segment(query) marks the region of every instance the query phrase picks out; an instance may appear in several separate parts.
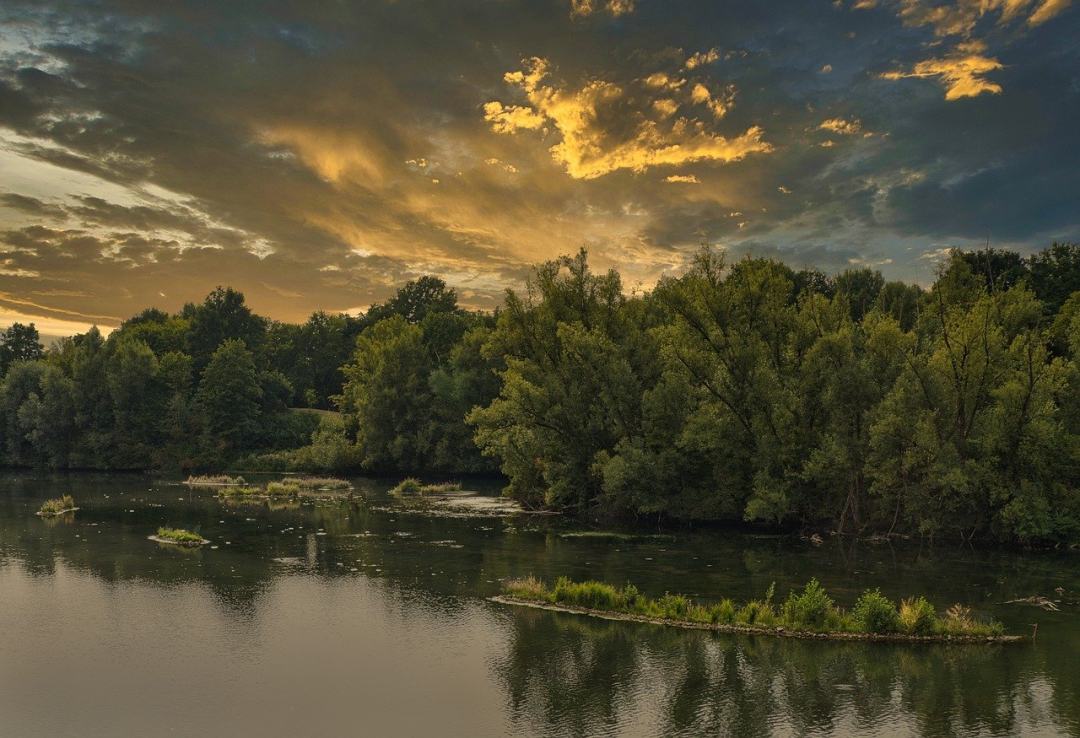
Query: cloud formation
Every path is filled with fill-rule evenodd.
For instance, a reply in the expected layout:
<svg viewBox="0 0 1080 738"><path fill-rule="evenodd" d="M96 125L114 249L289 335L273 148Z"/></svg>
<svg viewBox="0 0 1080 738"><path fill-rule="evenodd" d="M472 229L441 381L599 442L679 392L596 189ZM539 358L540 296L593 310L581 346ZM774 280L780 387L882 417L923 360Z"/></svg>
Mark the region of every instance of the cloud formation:
<svg viewBox="0 0 1080 738"><path fill-rule="evenodd" d="M242 289L256 309L280 320L301 320L314 309L359 310L388 297L399 283L423 273L441 274L471 307L490 308L539 261L586 246L598 268L617 267L630 285L651 286L664 271L680 268L703 241L740 253L775 254L827 269L877 263L890 278L929 279L924 251L986 241L1031 250L1055 239L1080 238L1075 194L1080 163L1078 11L1063 0L859 1L827 9L801 1L535 3L530 0L316 4L287 0L263 6L134 0L8 0L0 5L0 324L22 317L74 330L95 321L107 326L151 304L172 311L223 283Z"/></svg>
<svg viewBox="0 0 1080 738"><path fill-rule="evenodd" d="M560 140L549 148L553 159L563 165L571 178L592 179L623 169L641 173L652 167L674 166L700 161L733 162L752 154L771 152L772 146L764 140L764 130L757 124L730 138L713 131L704 121L689 114L675 115L685 107L670 97L653 98L650 89L676 92L685 83L657 72L631 87L593 78L576 88L552 82L550 61L536 57L527 61L523 69L506 73L503 80L523 91L530 106L505 106L497 100L484 104L484 117L497 133L512 134L523 129L536 129L549 124ZM689 103L706 107L716 118L724 117L735 96L732 87L721 97L714 97L700 81L690 88Z"/></svg>

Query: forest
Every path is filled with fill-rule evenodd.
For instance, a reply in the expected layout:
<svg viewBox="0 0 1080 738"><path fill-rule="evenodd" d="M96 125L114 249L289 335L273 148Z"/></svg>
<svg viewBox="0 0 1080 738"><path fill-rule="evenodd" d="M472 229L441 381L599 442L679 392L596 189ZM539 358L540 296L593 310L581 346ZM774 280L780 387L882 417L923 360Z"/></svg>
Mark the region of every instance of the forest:
<svg viewBox="0 0 1080 738"><path fill-rule="evenodd" d="M650 292L628 292L616 271L592 271L585 250L537 266L522 291L510 291L493 314L463 310L454 291L436 277L420 277L359 317L319 312L299 326L253 314L240 292L222 287L173 314L150 307L104 337L97 329L43 346L33 325L15 324L0 334L0 451L4 465L69 469L317 471L426 476L502 475L506 493L525 505L590 518L725 522L879 535L897 534L1037 544L1080 543L1080 244L1056 244L1028 257L1006 250L953 251L930 287L886 281L878 271L854 268L833 276L757 257L728 262L720 252L703 248L688 270L662 279Z"/></svg>

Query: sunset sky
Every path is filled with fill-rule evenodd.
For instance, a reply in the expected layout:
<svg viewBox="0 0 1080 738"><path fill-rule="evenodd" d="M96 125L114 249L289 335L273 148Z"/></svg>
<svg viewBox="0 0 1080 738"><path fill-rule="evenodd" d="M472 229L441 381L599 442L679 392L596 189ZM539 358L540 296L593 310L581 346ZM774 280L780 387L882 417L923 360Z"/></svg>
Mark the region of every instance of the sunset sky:
<svg viewBox="0 0 1080 738"><path fill-rule="evenodd" d="M628 289L650 288L661 274L678 271L701 243L835 272L853 265L878 267L887 277L928 282L944 249L990 244L1028 252L1080 234L1080 11L1067 0L793 0L729 2L662 0L560 0L293 2L100 0L82 3L5 0L0 7L0 325L31 320L48 336L113 325L150 304L172 311L223 283L241 289L258 313L298 322L315 309L359 311L421 273L441 275L471 307L491 308L540 261L587 246L595 267L618 267Z"/></svg>

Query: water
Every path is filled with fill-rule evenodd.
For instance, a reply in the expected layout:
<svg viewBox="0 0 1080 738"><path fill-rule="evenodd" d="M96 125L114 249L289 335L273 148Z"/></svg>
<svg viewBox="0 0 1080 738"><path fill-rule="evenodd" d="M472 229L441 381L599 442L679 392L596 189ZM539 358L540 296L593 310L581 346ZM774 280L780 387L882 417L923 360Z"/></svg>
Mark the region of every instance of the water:
<svg viewBox="0 0 1080 738"><path fill-rule="evenodd" d="M819 548L794 538L674 531L675 540L607 541L559 537L569 524L550 518L452 518L407 514L379 482L357 479L357 500L275 507L223 504L213 495L144 476L0 474L0 736L253 735L269 736L726 735L1080 735L1080 554L987 552L949 545L896 547L828 541ZM530 574L634 582L650 595L676 590L704 598L761 596L774 580L780 594L816 574L842 604L870 585L895 598L920 591L942 608L959 600L1003 621L1011 633L1040 628L1034 646L917 647L740 637L586 618L490 604L502 578ZM184 551L145 539L164 524L197 530L218 547ZM81 508L72 519L45 521L32 515L43 499L72 493ZM1034 594L1063 598L1060 614L999 602Z"/></svg>

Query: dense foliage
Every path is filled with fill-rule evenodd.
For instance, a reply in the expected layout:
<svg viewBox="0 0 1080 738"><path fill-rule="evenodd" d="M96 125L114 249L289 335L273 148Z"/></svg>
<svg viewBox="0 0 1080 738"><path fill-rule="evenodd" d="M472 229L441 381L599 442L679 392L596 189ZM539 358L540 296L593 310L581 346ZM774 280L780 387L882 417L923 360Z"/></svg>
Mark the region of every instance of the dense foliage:
<svg viewBox="0 0 1080 738"><path fill-rule="evenodd" d="M6 464L109 468L184 467L455 474L503 471L509 494L525 504L593 516L646 516L820 527L851 533L910 533L1038 542L1076 542L1080 529L1080 246L1059 244L1027 258L1007 251L954 252L930 288L885 281L877 271L855 268L832 277L759 258L730 263L706 249L683 274L663 278L652 292L627 294L617 272L592 273L584 252L538 266L522 293L509 292L496 314L467 313L441 279L419 278L359 318L318 313L302 326L275 323L253 314L237 291L220 288L174 315L149 309L104 338L95 329L43 351L33 326L12 326L0 338L5 373L0 393L0 445Z"/></svg>

